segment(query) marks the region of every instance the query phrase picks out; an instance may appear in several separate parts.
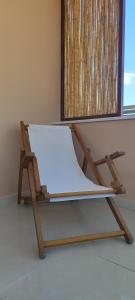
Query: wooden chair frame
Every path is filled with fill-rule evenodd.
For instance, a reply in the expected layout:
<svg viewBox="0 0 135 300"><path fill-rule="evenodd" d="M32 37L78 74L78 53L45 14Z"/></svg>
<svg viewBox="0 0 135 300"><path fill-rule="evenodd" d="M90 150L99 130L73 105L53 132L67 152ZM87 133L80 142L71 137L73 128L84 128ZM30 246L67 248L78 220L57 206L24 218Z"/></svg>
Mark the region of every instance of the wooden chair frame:
<svg viewBox="0 0 135 300"><path fill-rule="evenodd" d="M26 169L28 174L28 178L31 195L31 200L32 204L35 223L36 232L39 254L40 259L45 257L45 249L49 247L61 246L69 244L92 241L93 240L104 239L123 236L128 244L133 243L133 238L120 212L113 199L109 197L105 198L120 228L121 229L117 231L98 233L66 238L55 240L44 241L43 236L42 229L39 210L39 201L49 201L50 198L54 198L68 196L79 196L83 194L88 195L94 195L94 192L78 192L74 193L54 194L49 194L46 186L40 186L40 180L37 161L35 154L31 150L29 141L28 130L29 125L25 125L21 120L20 124L21 125L22 147L20 157L19 181L18 184L18 203L19 205L23 199L26 204L28 199L22 196L22 190L23 170ZM113 160L125 154L124 152L116 152L110 155L105 156L104 158L96 161L93 160L90 150L86 148L86 147L80 133L75 125L70 125L73 134L74 133L83 151L84 155L84 159L82 169L85 174L87 167L89 163L94 175L97 183L101 185L105 185L104 181L99 171L98 166L102 164L106 163L110 171L113 178L112 187L112 191L118 194L125 193L125 189L121 183L120 178L117 171ZM107 193L111 190L109 190L105 193Z"/></svg>

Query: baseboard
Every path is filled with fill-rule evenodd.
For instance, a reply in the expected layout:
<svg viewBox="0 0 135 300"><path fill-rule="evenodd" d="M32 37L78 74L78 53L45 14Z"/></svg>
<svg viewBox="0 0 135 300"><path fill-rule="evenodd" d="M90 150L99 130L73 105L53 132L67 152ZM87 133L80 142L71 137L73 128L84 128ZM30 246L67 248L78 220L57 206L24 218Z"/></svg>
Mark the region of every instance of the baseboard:
<svg viewBox="0 0 135 300"><path fill-rule="evenodd" d="M115 200L119 207L126 208L126 209L135 210L135 200L123 198L117 197L116 200Z"/></svg>
<svg viewBox="0 0 135 300"><path fill-rule="evenodd" d="M4 195L6 196L0 196L0 201L5 200L16 201L17 199L17 193L13 193L15 194ZM27 191L23 192L22 193L23 196L26 196L30 193Z"/></svg>
<svg viewBox="0 0 135 300"><path fill-rule="evenodd" d="M17 198L17 193L8 195L2 196L0 196L0 201L5 200L12 200L10 201L18 199Z"/></svg>
<svg viewBox="0 0 135 300"><path fill-rule="evenodd" d="M133 210L135 210L135 200L128 199L119 197L115 197L117 198L114 198L116 203L117 203L119 207L128 209ZM16 201L17 199L17 193L12 194L3 196L0 196L0 201L4 200L3 201L7 200L12 201ZM29 192L27 191L26 191L22 193L24 196L28 196ZM65 203L64 204L65 206Z"/></svg>

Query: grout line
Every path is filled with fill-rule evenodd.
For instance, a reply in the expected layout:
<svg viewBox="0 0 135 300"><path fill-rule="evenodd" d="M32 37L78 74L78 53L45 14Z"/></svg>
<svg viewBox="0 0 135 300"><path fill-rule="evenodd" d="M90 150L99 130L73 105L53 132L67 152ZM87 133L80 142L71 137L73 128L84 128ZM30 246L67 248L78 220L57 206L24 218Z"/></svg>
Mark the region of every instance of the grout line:
<svg viewBox="0 0 135 300"><path fill-rule="evenodd" d="M1 290L0 293L1 294L5 293L6 291L7 290L11 288L16 284L22 281L22 280L26 280L24 279L28 278L33 274L37 272L40 267L39 265L34 267L33 268L29 273L23 275L19 278L14 280L14 281L10 283ZM4 300L3 298L2 300ZM1 297L0 299L1 300Z"/></svg>
<svg viewBox="0 0 135 300"><path fill-rule="evenodd" d="M127 208L123 206L119 206L120 209L124 209L130 212L135 212L135 209L129 208Z"/></svg>
<svg viewBox="0 0 135 300"><path fill-rule="evenodd" d="M130 271L134 273L135 273L135 270L122 265L111 260L107 258L101 256L97 256L100 258L110 263L122 268L123 269Z"/></svg>
<svg viewBox="0 0 135 300"><path fill-rule="evenodd" d="M118 204L119 208L122 208L131 212L135 212L135 208L127 207L123 205Z"/></svg>
<svg viewBox="0 0 135 300"><path fill-rule="evenodd" d="M135 211L135 201L132 199L124 198L122 199L118 197L117 199L116 197L116 202L118 206L122 208L129 209L131 211Z"/></svg>

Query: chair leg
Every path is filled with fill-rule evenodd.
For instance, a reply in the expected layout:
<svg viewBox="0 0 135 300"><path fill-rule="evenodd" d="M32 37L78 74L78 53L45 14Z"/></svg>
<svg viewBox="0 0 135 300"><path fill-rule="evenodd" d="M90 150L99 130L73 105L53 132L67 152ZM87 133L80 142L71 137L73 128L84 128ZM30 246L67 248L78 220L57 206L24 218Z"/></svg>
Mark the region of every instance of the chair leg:
<svg viewBox="0 0 135 300"><path fill-rule="evenodd" d="M116 204L112 198L107 197L106 199L111 210L121 230L123 230L125 233L125 239L128 244L132 244L133 242L133 237L128 228L123 218L119 209Z"/></svg>
<svg viewBox="0 0 135 300"><path fill-rule="evenodd" d="M20 159L19 174L18 189L18 196L17 203L20 204L21 203L21 199L22 187L23 174L23 170L22 163L23 152L21 150L20 155Z"/></svg>
<svg viewBox="0 0 135 300"><path fill-rule="evenodd" d="M32 205L34 218L36 230L37 242L38 244L39 256L42 260L43 259L45 258L45 250L43 242L43 238L41 224L40 215L37 203L37 199L35 189L33 174L31 166L28 167L28 172L29 182L32 198Z"/></svg>

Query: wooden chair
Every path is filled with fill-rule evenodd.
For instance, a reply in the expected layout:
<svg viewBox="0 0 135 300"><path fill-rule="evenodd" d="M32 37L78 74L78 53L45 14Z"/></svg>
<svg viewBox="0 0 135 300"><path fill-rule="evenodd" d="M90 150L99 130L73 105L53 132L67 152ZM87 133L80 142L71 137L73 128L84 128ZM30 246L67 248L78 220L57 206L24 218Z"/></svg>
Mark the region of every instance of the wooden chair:
<svg viewBox="0 0 135 300"><path fill-rule="evenodd" d="M21 128L22 146L20 158L20 165L18 189L18 204L20 204L23 199L26 203L28 199L22 196L22 188L23 170L26 169L28 173L28 177L31 194L31 199L35 223L39 254L40 259L45 257L45 248L52 247L75 243L86 242L94 240L111 238L123 236L128 244L133 243L133 238L120 212L113 199L114 195L125 193L125 190L121 182L113 160L125 154L122 152L116 152L110 155L107 155L102 159L94 161L91 154L90 150L87 149L81 136L76 126L68 126L26 125L21 121ZM89 199L91 198L105 198L120 228L118 231L107 232L85 235L54 240L44 240L42 230L39 208L40 201L48 201L53 202ZM99 171L98 166L106 163L111 173L113 180L110 187L106 187L103 179ZM84 153L84 159L82 169L80 167L77 161L72 140L72 134L74 134ZM97 183L95 184L85 176L88 163Z"/></svg>

